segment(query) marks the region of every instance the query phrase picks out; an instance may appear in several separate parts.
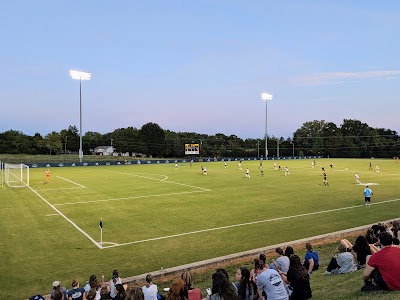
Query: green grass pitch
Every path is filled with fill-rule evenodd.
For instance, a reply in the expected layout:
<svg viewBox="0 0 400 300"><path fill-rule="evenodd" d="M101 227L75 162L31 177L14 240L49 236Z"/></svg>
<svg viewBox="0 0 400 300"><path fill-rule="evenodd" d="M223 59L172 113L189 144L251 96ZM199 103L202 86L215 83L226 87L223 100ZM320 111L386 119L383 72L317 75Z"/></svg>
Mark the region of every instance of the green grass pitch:
<svg viewBox="0 0 400 300"><path fill-rule="evenodd" d="M273 161L263 161L264 177L260 174L259 161L242 161L243 171L238 170L238 161L229 161L226 169L223 162L203 162L207 169L207 176L201 174L200 163L196 163L190 168L189 163L180 163L177 171L173 163L167 164L53 168L50 182L46 184L45 170L31 168L30 173L30 188L5 188L0 190L0 256L2 260L0 267L0 299L21 299L37 293L49 294L53 280L59 280L69 289L72 278L77 278L83 284L91 274L110 276L113 269L118 269L121 275L125 277L233 253L345 229L399 217L400 201L400 165L393 160L319 159L313 169L310 160L286 160L274 161L282 167L282 171L273 171ZM364 207L363 185L356 184L354 173L359 172L361 183L369 183L374 193L371 208ZM329 185L324 187L321 169L324 165ZM103 221L103 236L101 245L99 223L101 217ZM289 167L291 175L285 176L285 166ZM250 178L245 177L246 168L250 169ZM381 173L375 173L375 165L379 165ZM368 170L370 160L374 170ZM329 166L332 162L333 171Z"/></svg>

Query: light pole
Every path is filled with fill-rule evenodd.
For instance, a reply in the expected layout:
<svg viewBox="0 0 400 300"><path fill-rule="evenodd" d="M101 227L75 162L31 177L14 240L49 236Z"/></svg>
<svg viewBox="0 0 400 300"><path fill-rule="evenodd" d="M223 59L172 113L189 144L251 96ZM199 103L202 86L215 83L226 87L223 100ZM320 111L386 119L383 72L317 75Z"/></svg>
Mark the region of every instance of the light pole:
<svg viewBox="0 0 400 300"><path fill-rule="evenodd" d="M294 146L295 148L294 140L293 140L289 143L291 143L293 147L292 150L292 155L294 159Z"/></svg>
<svg viewBox="0 0 400 300"><path fill-rule="evenodd" d="M80 81L80 141L79 158L81 163L82 163L83 157L82 138L82 103L81 88L82 80L90 80L91 76L91 73L87 72L72 70L70 70L70 74L72 78Z"/></svg>
<svg viewBox="0 0 400 300"><path fill-rule="evenodd" d="M261 94L261 98L266 102L266 114L265 131L265 159L267 159L268 155L267 137L267 105L268 101L272 100L273 96L274 95L269 94L264 92L264 93Z"/></svg>

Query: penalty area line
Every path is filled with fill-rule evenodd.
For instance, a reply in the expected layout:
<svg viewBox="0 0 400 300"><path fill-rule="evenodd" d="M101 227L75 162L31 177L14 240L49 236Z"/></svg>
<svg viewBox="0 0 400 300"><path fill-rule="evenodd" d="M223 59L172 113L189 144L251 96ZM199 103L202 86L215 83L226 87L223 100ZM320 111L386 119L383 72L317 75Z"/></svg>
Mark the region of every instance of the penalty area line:
<svg viewBox="0 0 400 300"><path fill-rule="evenodd" d="M80 232L85 236L93 243L99 248L102 249L103 247L88 234L84 231L71 220L67 217L53 205L50 203L36 191L29 186L27 186L29 189L41 199L55 211L62 217Z"/></svg>
<svg viewBox="0 0 400 300"><path fill-rule="evenodd" d="M236 224L218 227L200 230L182 233L165 236L153 238L146 239L130 242L113 245L108 246L104 246L103 249L141 243L166 239L183 236L201 233L214 231L251 225L276 221L289 219L326 213L357 208L364 207L364 203L359 205L351 206L333 209L301 214L276 218L249 222ZM400 199L391 199L393 200L388 200L375 203L371 203L371 205L376 205L399 201Z"/></svg>
<svg viewBox="0 0 400 300"><path fill-rule="evenodd" d="M79 184L68 179L58 176L55 177L57 177L64 180L76 185L80 187L85 188L85 186Z"/></svg>

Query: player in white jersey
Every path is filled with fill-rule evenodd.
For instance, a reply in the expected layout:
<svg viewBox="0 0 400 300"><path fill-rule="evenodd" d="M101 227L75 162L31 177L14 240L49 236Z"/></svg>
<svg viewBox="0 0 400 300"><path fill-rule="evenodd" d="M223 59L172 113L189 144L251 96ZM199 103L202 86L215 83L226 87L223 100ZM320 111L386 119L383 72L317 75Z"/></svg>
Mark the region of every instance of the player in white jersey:
<svg viewBox="0 0 400 300"><path fill-rule="evenodd" d="M227 163L225 161L224 165L224 168L227 168Z"/></svg>
<svg viewBox="0 0 400 300"><path fill-rule="evenodd" d="M250 178L250 172L248 167L246 170L246 177L249 178Z"/></svg>
<svg viewBox="0 0 400 300"><path fill-rule="evenodd" d="M288 168L286 165L285 170L285 176L290 175L290 173Z"/></svg>
<svg viewBox="0 0 400 300"><path fill-rule="evenodd" d="M376 172L379 173L380 173L380 170L378 165L376 165Z"/></svg>
<svg viewBox="0 0 400 300"><path fill-rule="evenodd" d="M274 170L277 170L277 165L275 161L274 164Z"/></svg>
<svg viewBox="0 0 400 300"><path fill-rule="evenodd" d="M239 170L242 170L242 161L240 160L238 164Z"/></svg>
<svg viewBox="0 0 400 300"><path fill-rule="evenodd" d="M362 183L360 182L358 173L355 173L355 178L357 183L360 184Z"/></svg>

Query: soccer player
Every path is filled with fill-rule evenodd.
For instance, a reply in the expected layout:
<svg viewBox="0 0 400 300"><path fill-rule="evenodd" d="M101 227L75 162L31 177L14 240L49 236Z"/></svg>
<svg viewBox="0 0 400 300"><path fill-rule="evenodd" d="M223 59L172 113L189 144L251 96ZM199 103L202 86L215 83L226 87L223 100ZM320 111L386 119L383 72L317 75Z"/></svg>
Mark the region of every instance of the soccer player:
<svg viewBox="0 0 400 300"><path fill-rule="evenodd" d="M314 168L314 161L311 162L311 167Z"/></svg>
<svg viewBox="0 0 400 300"><path fill-rule="evenodd" d="M264 174L263 170L263 166L261 164L260 167L260 172L262 177Z"/></svg>
<svg viewBox="0 0 400 300"><path fill-rule="evenodd" d="M372 165L371 161L370 163L369 161L369 170L373 170Z"/></svg>
<svg viewBox="0 0 400 300"><path fill-rule="evenodd" d="M274 163L274 169L276 172L277 169L277 165L275 161Z"/></svg>
<svg viewBox="0 0 400 300"><path fill-rule="evenodd" d="M45 172L46 178L46 183L49 183L51 174L50 170L47 168Z"/></svg>
<svg viewBox="0 0 400 300"><path fill-rule="evenodd" d="M240 171L241 169L242 171L242 161L240 160L238 166Z"/></svg>
<svg viewBox="0 0 400 300"><path fill-rule="evenodd" d="M281 167L282 166L278 165L278 170L281 171Z"/></svg>
<svg viewBox="0 0 400 300"><path fill-rule="evenodd" d="M285 170L285 176L290 175L290 173L288 168L286 165Z"/></svg>
<svg viewBox="0 0 400 300"><path fill-rule="evenodd" d="M365 205L366 207L370 207L370 200L372 194L373 196L373 193L371 189L370 190L369 186L366 186L365 190L364 191L365 201Z"/></svg>
<svg viewBox="0 0 400 300"><path fill-rule="evenodd" d="M376 172L379 173L380 173L380 170L378 165L376 165Z"/></svg>
<svg viewBox="0 0 400 300"><path fill-rule="evenodd" d="M202 166L203 174L203 175L207 175L207 171L205 165L203 168Z"/></svg>
<svg viewBox="0 0 400 300"><path fill-rule="evenodd" d="M227 167L227 163L225 161L224 166L225 170Z"/></svg>
<svg viewBox="0 0 400 300"><path fill-rule="evenodd" d="M360 184L362 183L360 182L358 173L355 173L355 178L357 183Z"/></svg>
<svg viewBox="0 0 400 300"><path fill-rule="evenodd" d="M175 170L178 170L178 165L179 164L175 163Z"/></svg>
<svg viewBox="0 0 400 300"><path fill-rule="evenodd" d="M331 170L333 170L333 165L331 163L330 166Z"/></svg>
<svg viewBox="0 0 400 300"><path fill-rule="evenodd" d="M246 177L249 178L250 178L250 173L249 175L250 172L248 167L246 170Z"/></svg>
<svg viewBox="0 0 400 300"><path fill-rule="evenodd" d="M325 186L329 186L329 183L327 181L327 176L325 172L323 172L323 176L324 180L323 182Z"/></svg>

